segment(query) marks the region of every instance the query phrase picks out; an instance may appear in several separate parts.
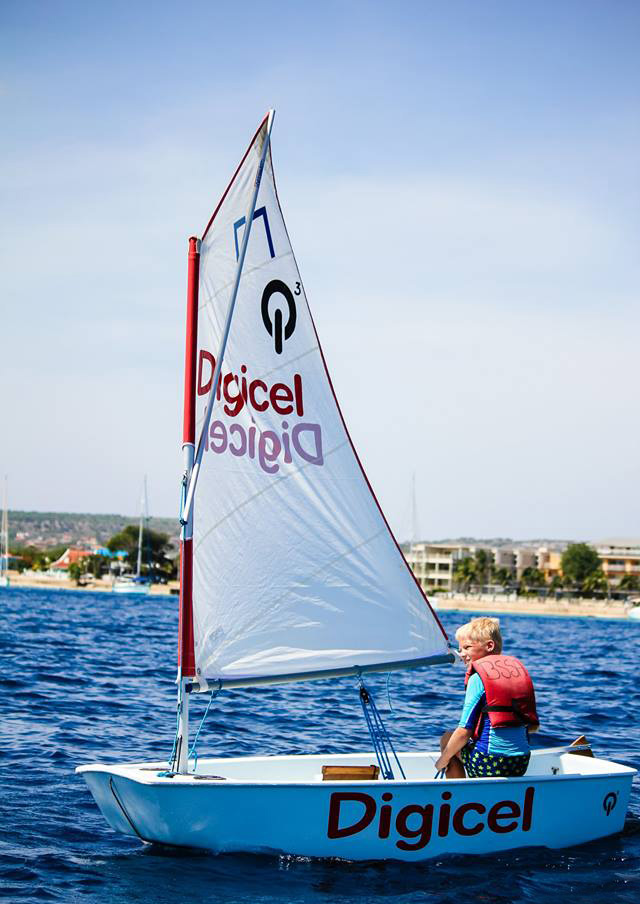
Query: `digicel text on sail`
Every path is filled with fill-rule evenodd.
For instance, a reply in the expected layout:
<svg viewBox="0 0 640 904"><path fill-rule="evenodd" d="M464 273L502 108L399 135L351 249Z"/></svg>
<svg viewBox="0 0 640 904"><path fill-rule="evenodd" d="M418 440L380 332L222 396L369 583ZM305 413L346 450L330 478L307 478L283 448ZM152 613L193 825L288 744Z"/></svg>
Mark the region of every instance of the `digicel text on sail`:
<svg viewBox="0 0 640 904"><path fill-rule="evenodd" d="M274 474L280 470L280 461L290 464L296 457L309 464L324 465L321 424L300 421L292 425L286 420L281 421L281 430L260 430L253 422L249 428L238 422L228 425L220 419L211 421L205 441L205 450L221 454L228 452L237 457L247 456L256 460L265 473ZM250 378L243 363L239 374L228 373L219 380L216 396L218 401L223 402L222 409L229 418L236 418L243 409L262 413L270 409L278 415L303 418L304 411L302 375L296 373L293 377L293 386L281 381L270 384L259 378ZM212 354L203 349L199 354L197 390L199 396L210 393L216 361Z"/></svg>

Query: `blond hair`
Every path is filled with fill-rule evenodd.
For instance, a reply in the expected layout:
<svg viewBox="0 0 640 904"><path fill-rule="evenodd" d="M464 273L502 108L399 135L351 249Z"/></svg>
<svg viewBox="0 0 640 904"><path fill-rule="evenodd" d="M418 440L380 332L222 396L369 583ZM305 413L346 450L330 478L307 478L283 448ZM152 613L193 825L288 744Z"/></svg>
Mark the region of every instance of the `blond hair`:
<svg viewBox="0 0 640 904"><path fill-rule="evenodd" d="M495 653L502 653L502 638L499 625L499 619L492 617L478 617L471 620L457 629L455 633L456 640L459 642L462 637L467 637L474 642L484 642L493 641Z"/></svg>

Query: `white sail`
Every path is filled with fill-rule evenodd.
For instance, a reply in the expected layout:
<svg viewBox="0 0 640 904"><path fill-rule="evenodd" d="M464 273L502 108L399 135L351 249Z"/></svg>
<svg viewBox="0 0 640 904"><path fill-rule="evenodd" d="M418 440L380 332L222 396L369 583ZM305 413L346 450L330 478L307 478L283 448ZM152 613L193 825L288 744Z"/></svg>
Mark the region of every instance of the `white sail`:
<svg viewBox="0 0 640 904"><path fill-rule="evenodd" d="M418 660L449 653L446 636L404 560L368 484L346 430L332 388L279 205L269 149L260 186L218 392L207 433L194 506L194 582L193 601L195 658L198 675L209 680L295 675ZM201 243L198 328L197 425L201 427L233 283L267 127L265 119L215 213Z"/></svg>

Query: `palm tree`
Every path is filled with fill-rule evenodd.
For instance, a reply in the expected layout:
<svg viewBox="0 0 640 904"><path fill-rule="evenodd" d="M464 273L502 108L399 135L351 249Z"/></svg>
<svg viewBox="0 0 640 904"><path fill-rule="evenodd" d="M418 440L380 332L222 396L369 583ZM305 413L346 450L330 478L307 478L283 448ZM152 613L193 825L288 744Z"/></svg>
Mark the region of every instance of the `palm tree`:
<svg viewBox="0 0 640 904"><path fill-rule="evenodd" d="M521 577L521 588L527 593L533 590L545 587L545 581L544 574L538 569L534 567L528 567L523 570Z"/></svg>
<svg viewBox="0 0 640 904"><path fill-rule="evenodd" d="M490 568L493 563L493 558L490 552L483 549L478 549L475 553L475 576L477 581L482 584L488 583Z"/></svg>
<svg viewBox="0 0 640 904"><path fill-rule="evenodd" d="M512 583L512 573L505 567L498 568L494 568L492 576L494 581L506 589Z"/></svg>
<svg viewBox="0 0 640 904"><path fill-rule="evenodd" d="M629 573L627 573L621 578L619 585L619 589L623 590L636 591L640 589L640 581L637 576Z"/></svg>
<svg viewBox="0 0 640 904"><path fill-rule="evenodd" d="M469 588L469 586L477 579L476 563L474 559L470 557L465 557L457 562L454 567L453 576L454 580L458 586L462 586L466 592Z"/></svg>
<svg viewBox="0 0 640 904"><path fill-rule="evenodd" d="M585 593L604 592L608 595L609 593L609 586L606 577L601 569L598 569L587 576L582 583L582 588Z"/></svg>
<svg viewBox="0 0 640 904"><path fill-rule="evenodd" d="M549 586L549 591L554 591L561 590L563 586L563 578L559 575L554 575L551 580Z"/></svg>

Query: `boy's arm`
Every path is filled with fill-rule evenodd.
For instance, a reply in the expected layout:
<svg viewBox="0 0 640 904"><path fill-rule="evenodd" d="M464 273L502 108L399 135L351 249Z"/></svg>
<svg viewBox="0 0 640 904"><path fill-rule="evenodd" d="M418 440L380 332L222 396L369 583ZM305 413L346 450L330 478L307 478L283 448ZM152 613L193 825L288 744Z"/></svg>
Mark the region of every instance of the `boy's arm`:
<svg viewBox="0 0 640 904"><path fill-rule="evenodd" d="M445 769L450 761L465 745L473 735L473 731L479 716L479 712L484 700L484 688L479 675L473 674L468 680L462 712L458 726L453 732L436 765L437 770Z"/></svg>
<svg viewBox="0 0 640 904"><path fill-rule="evenodd" d="M435 765L437 771L443 770L448 766L451 759L464 747L471 737L472 733L469 729L457 727L453 732L447 744Z"/></svg>

